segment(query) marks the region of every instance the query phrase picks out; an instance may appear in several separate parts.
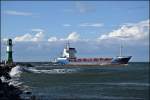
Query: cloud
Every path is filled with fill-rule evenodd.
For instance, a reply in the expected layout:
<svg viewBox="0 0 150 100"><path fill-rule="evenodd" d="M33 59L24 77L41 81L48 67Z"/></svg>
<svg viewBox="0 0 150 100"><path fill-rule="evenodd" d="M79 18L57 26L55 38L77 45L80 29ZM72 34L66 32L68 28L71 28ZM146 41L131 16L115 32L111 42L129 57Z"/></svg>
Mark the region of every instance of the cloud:
<svg viewBox="0 0 150 100"><path fill-rule="evenodd" d="M105 44L114 43L114 44L119 42L120 40L121 39L128 40L128 44L132 44L139 43L145 45L149 44L148 43L149 38L149 20L144 20L146 21L141 21L137 23L132 23L124 24L117 29L105 34L103 34L97 38L93 39L89 38L89 39L86 38L85 40L84 38L80 39L80 34L76 32L72 32L65 37L61 38L59 38L56 36L49 37L47 40L44 35L44 30L40 29L32 29L32 31L36 31L38 33L34 34L28 33L21 36L18 36L14 38L14 41L18 42L27 41L36 42L40 41L55 42L69 41L73 41L78 42L76 41L90 42L88 43L93 42L101 44L105 42ZM99 27L102 25L98 24L85 24L82 26L88 26ZM6 41L6 39L2 39L5 41Z"/></svg>
<svg viewBox="0 0 150 100"><path fill-rule="evenodd" d="M48 40L48 42L56 42L58 39L55 37L50 37Z"/></svg>
<svg viewBox="0 0 150 100"><path fill-rule="evenodd" d="M117 29L118 30L113 30L113 31L107 34L102 35L97 39L101 40L106 39L121 38L127 40L143 40L149 36L149 20L144 20L146 21L142 21L137 23L133 23L122 25L121 28Z"/></svg>
<svg viewBox="0 0 150 100"><path fill-rule="evenodd" d="M82 14L90 12L92 12L96 9L95 8L91 3L80 1L75 1L73 7L69 7L61 10L64 12L71 13L77 13Z"/></svg>
<svg viewBox="0 0 150 100"><path fill-rule="evenodd" d="M73 32L69 34L67 38L67 40L77 41L79 39L80 35L76 32Z"/></svg>
<svg viewBox="0 0 150 100"><path fill-rule="evenodd" d="M68 34L68 36L63 38L58 38L55 36L49 37L47 40L45 37L44 32L43 34L44 29L42 32L41 28L39 31L39 29L35 30L37 29L33 30L38 32L35 34L27 33L23 35L14 37L13 40L15 42L41 42L45 41L46 43L46 41L51 42L55 42L70 41L75 41L79 40L80 35L76 32L71 32L73 33ZM7 38L6 38L1 39L5 42L6 40L7 42Z"/></svg>
<svg viewBox="0 0 150 100"><path fill-rule="evenodd" d="M22 36L19 36L14 38L14 41L31 41L33 37L31 34L28 33Z"/></svg>
<svg viewBox="0 0 150 100"><path fill-rule="evenodd" d="M11 15L22 16L32 16L34 14L27 12L23 12L12 10L8 10L4 12L6 13L5 14Z"/></svg>
<svg viewBox="0 0 150 100"><path fill-rule="evenodd" d="M44 30L42 29L36 28L38 29L33 29L30 31L39 32L44 32Z"/></svg>
<svg viewBox="0 0 150 100"><path fill-rule="evenodd" d="M102 27L104 25L101 23L82 23L76 26L83 27ZM63 24L64 27L69 27L73 25L70 24Z"/></svg>
<svg viewBox="0 0 150 100"><path fill-rule="evenodd" d="M63 26L68 27L72 26L70 25L72 24L63 24Z"/></svg>
<svg viewBox="0 0 150 100"><path fill-rule="evenodd" d="M38 32L33 38L32 40L35 41L42 41L44 38L44 33L42 32Z"/></svg>
<svg viewBox="0 0 150 100"><path fill-rule="evenodd" d="M75 41L79 40L80 35L76 32L74 32L70 33L66 38L59 38L59 39L56 37L49 37L48 41L50 42L54 42L58 41L56 42L69 41Z"/></svg>
<svg viewBox="0 0 150 100"><path fill-rule="evenodd" d="M88 12L92 10L92 7L91 6L80 1L77 1L75 4L75 6L80 13L83 13Z"/></svg>
<svg viewBox="0 0 150 100"><path fill-rule="evenodd" d="M44 36L43 30L42 32L37 31L37 33L35 34L28 33L20 36L18 36L13 39L16 43L13 49L16 53L15 57L19 57L17 58L13 58L17 60L18 62L21 58L23 60L21 61L27 60L31 61L31 60L35 59L35 61L40 60L46 60L46 61L50 59L50 57L55 58L53 57L57 57L61 56L59 55L61 51L64 47L64 45L68 40L71 42L71 46L76 48L78 52L77 55L79 57L97 57L101 56L108 57L113 57L119 54L119 47L120 43L119 39L122 38L129 41L125 42L123 50L123 55L129 55L133 56L132 61L149 61L149 56L148 58L149 50L149 46L147 45L149 42L149 20L144 20L146 21L141 21L137 23L132 23L124 24L117 29L110 32L106 34L104 34L97 38L92 39L90 36L89 39L80 38L80 33L74 32L69 33L66 37L60 38L56 36L49 37L47 40ZM4 53L5 51L5 45L2 49ZM5 37L3 40L7 40ZM25 41L31 41L29 42L23 42ZM2 45L4 45L5 44L3 42ZM145 46L144 42L145 43L147 44ZM43 53L43 49L44 47L44 51ZM86 48L91 48L89 49Z"/></svg>
<svg viewBox="0 0 150 100"><path fill-rule="evenodd" d="M42 41L44 38L44 33L43 32L39 32L34 35L30 35L32 34L28 33L24 35L15 37L14 40L16 42L25 42L30 41L35 42Z"/></svg>
<svg viewBox="0 0 150 100"><path fill-rule="evenodd" d="M78 26L85 27L102 27L104 25L100 23L83 23Z"/></svg>

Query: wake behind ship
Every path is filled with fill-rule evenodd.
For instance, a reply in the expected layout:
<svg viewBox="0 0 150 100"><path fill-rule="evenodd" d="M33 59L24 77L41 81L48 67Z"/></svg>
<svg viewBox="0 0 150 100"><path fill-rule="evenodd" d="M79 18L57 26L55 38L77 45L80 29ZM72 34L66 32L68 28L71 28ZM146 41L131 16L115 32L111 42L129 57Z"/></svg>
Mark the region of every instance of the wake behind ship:
<svg viewBox="0 0 150 100"><path fill-rule="evenodd" d="M87 65L113 65L124 64L128 64L128 63L132 56L121 56L121 55L114 58L110 57L106 57L92 58L80 58L76 57L77 50L74 48L70 47L70 45L68 42L65 47L61 56L62 57L58 57L54 62L55 64L62 65L82 65L80 66Z"/></svg>

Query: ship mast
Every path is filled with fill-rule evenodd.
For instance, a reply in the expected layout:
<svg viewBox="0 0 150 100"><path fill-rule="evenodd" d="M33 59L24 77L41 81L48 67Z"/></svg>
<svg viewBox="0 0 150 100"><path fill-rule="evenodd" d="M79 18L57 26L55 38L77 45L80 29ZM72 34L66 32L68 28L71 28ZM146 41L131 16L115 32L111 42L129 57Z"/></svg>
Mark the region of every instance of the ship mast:
<svg viewBox="0 0 150 100"><path fill-rule="evenodd" d="M66 48L69 49L70 47L70 45L69 40L66 45Z"/></svg>
<svg viewBox="0 0 150 100"><path fill-rule="evenodd" d="M115 36L113 37L118 37L120 40L120 45L119 56L122 56L123 46L123 40L124 38L128 38L130 36Z"/></svg>
<svg viewBox="0 0 150 100"><path fill-rule="evenodd" d="M122 42L121 40L120 49L120 56L122 56L122 51L123 47Z"/></svg>
<svg viewBox="0 0 150 100"><path fill-rule="evenodd" d="M128 38L130 37L128 36L116 36L120 38L120 56L124 56L122 55L123 49L123 42L124 44L123 39Z"/></svg>

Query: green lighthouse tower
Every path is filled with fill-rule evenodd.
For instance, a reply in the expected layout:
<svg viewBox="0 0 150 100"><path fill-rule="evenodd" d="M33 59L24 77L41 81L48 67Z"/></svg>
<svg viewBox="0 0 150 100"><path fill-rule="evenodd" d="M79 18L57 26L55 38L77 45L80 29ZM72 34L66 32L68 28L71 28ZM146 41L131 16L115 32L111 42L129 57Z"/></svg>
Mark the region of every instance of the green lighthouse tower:
<svg viewBox="0 0 150 100"><path fill-rule="evenodd" d="M12 39L8 39L7 42L7 51L6 49L7 53L7 62L8 64L12 64L13 63L12 50Z"/></svg>

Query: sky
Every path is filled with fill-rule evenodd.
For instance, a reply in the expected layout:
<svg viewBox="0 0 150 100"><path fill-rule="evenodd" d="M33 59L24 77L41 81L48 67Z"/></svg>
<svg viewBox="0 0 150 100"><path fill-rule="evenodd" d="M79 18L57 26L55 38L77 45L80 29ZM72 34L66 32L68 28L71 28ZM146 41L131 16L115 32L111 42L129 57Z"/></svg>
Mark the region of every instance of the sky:
<svg viewBox="0 0 150 100"><path fill-rule="evenodd" d="M120 44L123 44L123 55L127 56L131 55L132 57L131 61L149 61L149 1L1 1L1 55L2 59L6 59L6 41L9 37L13 39L13 53L14 61L51 61L49 60L60 56L66 42L69 41L72 47L75 47L77 50L77 57L114 57L119 55L119 50Z"/></svg>

